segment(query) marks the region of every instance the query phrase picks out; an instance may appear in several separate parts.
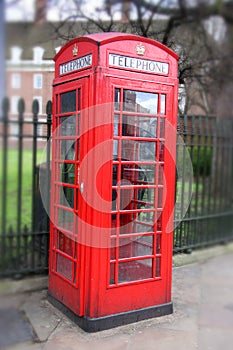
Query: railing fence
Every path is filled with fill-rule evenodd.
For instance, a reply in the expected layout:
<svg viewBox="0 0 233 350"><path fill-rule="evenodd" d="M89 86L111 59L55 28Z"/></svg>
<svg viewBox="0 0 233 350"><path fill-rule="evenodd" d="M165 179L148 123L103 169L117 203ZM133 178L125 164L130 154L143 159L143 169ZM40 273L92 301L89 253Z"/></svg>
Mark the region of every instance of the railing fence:
<svg viewBox="0 0 233 350"><path fill-rule="evenodd" d="M2 115L0 122L1 145L0 154L1 161L0 184L1 197L0 202L0 277L8 276L19 277L33 273L46 273L48 269L49 218L44 208L44 204L49 209L50 155L51 120L52 108L51 100L47 103L45 119L38 118L39 109L37 100L32 103L32 119L25 118L25 109L24 102L21 98L18 107L18 119L9 118L9 102L7 98L3 102ZM226 120L218 122L215 117L203 116L179 116L178 133L183 139L184 143L177 142L177 166L179 170L179 175L177 179L176 199L174 245L174 253L183 252L190 252L192 249L218 243L224 243L233 239L233 120ZM44 203L42 203L39 187L39 165L44 187ZM184 217L187 195L191 198L187 211ZM193 181L190 175L189 159L191 159L193 170Z"/></svg>

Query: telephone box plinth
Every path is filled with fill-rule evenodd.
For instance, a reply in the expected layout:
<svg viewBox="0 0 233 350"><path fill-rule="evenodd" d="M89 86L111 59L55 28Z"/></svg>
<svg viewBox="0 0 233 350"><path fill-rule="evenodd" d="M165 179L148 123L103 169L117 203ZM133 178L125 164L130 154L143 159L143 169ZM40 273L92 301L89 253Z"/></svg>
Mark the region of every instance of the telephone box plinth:
<svg viewBox="0 0 233 350"><path fill-rule="evenodd" d="M84 329L92 332L148 318L172 313L171 288L175 170L176 132L177 110L177 64L178 58L176 54L156 41L138 36L119 33L102 33L77 38L72 40L63 47L55 57L55 77L53 87L53 126L52 149L51 202L51 227L49 281L49 299L67 313Z"/></svg>

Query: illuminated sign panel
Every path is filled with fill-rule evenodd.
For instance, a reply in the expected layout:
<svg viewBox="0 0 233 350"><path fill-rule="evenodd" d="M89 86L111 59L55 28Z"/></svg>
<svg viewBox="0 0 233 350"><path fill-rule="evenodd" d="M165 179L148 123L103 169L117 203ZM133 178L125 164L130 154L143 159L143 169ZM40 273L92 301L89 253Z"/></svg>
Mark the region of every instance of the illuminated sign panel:
<svg viewBox="0 0 233 350"><path fill-rule="evenodd" d="M66 74L71 72L80 70L84 68L91 67L92 65L92 54L90 54L85 56L84 56L68 62L60 65L59 68L60 75Z"/></svg>
<svg viewBox="0 0 233 350"><path fill-rule="evenodd" d="M131 69L140 71L144 71L149 73L162 74L167 75L169 71L169 64L165 62L161 62L132 57L119 55L110 53L109 56L109 66L126 69Z"/></svg>

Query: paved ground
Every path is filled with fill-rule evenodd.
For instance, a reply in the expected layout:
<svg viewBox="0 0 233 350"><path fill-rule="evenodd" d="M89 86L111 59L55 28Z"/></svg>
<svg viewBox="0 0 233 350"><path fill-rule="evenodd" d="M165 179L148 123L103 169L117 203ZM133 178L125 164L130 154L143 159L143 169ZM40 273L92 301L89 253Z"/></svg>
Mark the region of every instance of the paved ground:
<svg viewBox="0 0 233 350"><path fill-rule="evenodd" d="M215 248L193 253L189 256L179 256L174 259L173 280L173 292L174 314L140 322L96 333L88 334L83 331L47 301L46 278L42 277L20 281L5 281L1 283L0 290L0 349L14 350L37 350L41 349L46 350L119 350L123 349L128 350L177 350L190 350L194 349L209 350L233 350L233 244L227 246Z"/></svg>

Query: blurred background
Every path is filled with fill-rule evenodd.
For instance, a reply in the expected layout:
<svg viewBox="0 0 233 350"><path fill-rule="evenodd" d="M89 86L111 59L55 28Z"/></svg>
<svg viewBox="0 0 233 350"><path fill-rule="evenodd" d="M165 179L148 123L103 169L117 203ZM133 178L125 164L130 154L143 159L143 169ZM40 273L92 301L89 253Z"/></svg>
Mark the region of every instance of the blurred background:
<svg viewBox="0 0 233 350"><path fill-rule="evenodd" d="M45 148L51 136L51 112L52 86L54 71L54 56L66 42L75 37L97 32L128 32L157 40L175 51L179 56L179 117L177 133L184 139L185 145L177 144L177 162L182 175L177 184L175 223L179 224L175 230L174 241L174 253L190 252L194 249L233 240L233 110L231 104L233 85L232 55L233 51L233 2L229 0L104 0L97 1L72 0L0 0L1 27L0 34L0 99L2 103L0 118L1 147L0 152L0 223L0 276L12 276L16 278L33 273L47 273L48 265L49 218L43 205L49 208L50 147ZM190 180L185 165L187 160L184 147L192 159L194 178ZM39 168L45 190L46 203L42 203L39 187ZM183 220L179 223L184 214L185 197L192 194L192 198L189 208Z"/></svg>

